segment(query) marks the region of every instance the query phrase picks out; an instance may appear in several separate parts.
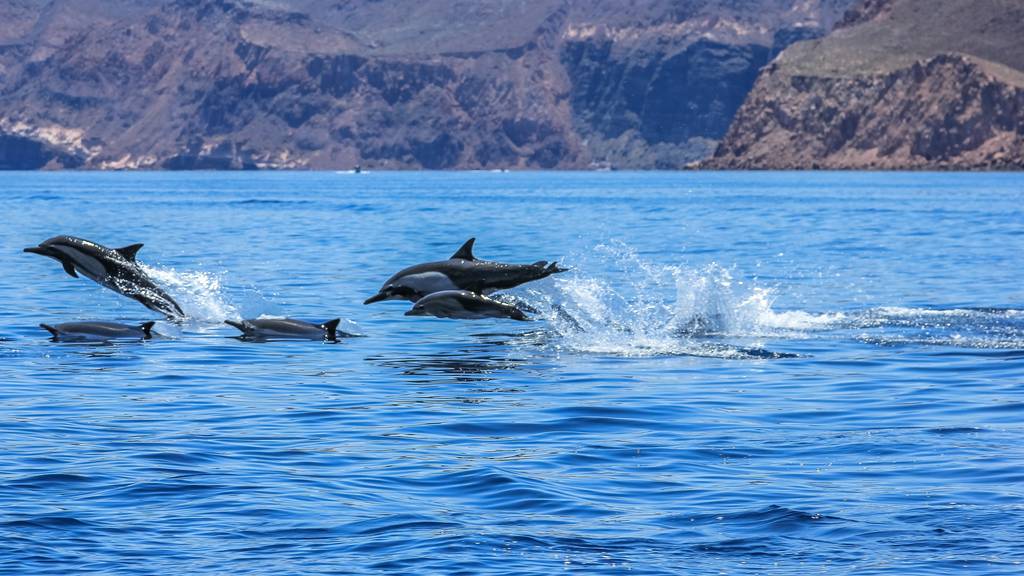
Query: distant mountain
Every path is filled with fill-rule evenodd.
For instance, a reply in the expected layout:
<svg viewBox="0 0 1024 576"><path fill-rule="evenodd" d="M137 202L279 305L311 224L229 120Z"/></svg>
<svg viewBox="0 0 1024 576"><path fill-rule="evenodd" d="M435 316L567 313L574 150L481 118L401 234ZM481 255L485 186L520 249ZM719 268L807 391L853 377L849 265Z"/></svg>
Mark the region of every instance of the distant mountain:
<svg viewBox="0 0 1024 576"><path fill-rule="evenodd" d="M119 0L0 0L0 168L347 168L357 165L384 168L478 168L679 167L709 155L725 132L763 66L793 41L822 36L842 15L852 0L335 0L185 0L146 2Z"/></svg>
<svg viewBox="0 0 1024 576"><path fill-rule="evenodd" d="M763 72L708 166L723 168L938 168L943 169L1024 168L1024 3L1019 0L868 0L858 5L828 37L790 46Z"/></svg>

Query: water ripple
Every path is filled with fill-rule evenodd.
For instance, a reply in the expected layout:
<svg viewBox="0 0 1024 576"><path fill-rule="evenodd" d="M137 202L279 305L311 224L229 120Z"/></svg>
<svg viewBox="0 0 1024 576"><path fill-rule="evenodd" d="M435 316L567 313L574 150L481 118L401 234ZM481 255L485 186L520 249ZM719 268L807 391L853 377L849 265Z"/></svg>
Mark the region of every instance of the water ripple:
<svg viewBox="0 0 1024 576"><path fill-rule="evenodd" d="M1021 176L1012 174L380 173L346 176L327 173L152 173L5 173L3 245L18 247L69 232L114 245L146 242L140 259L192 316L184 324L158 323L155 341L70 346L51 342L38 323L95 319L132 323L151 319L146 308L85 280L69 278L52 261L11 252L0 263L0 573L245 574L790 574L1019 574L1024 530L1024 313L1020 302ZM445 257L472 235L480 256L513 263L553 259L573 269L508 293L536 310L530 323L405 318L406 303L361 304L390 274L408 265ZM358 337L331 346L307 342L239 343L223 319L260 315L358 320Z"/></svg>

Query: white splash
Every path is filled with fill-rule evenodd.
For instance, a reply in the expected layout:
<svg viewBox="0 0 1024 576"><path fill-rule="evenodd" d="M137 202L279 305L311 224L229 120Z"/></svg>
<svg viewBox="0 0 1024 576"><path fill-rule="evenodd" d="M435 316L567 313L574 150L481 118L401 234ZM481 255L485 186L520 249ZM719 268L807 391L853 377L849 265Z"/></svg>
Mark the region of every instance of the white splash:
<svg viewBox="0 0 1024 576"><path fill-rule="evenodd" d="M223 320L240 316L237 307L227 299L223 285L222 274L198 271L178 271L172 268L158 268L142 265L143 269L156 283L167 291L179 304L188 316L190 323L211 324L221 324Z"/></svg>
<svg viewBox="0 0 1024 576"><path fill-rule="evenodd" d="M574 351L631 356L671 355L707 355L719 357L747 357L771 354L757 348L758 342L744 342L755 348L742 348L709 341L708 337L758 338L826 327L841 318L841 314L819 315L801 311L777 312L772 309L774 298L771 290L735 280L727 268L712 263L697 270L677 265L659 265L648 262L627 246L614 244L599 246L571 266L572 271L554 278L548 290L529 289L525 298L553 328L557 336L552 345ZM604 277L589 274L587 269L599 269Z"/></svg>

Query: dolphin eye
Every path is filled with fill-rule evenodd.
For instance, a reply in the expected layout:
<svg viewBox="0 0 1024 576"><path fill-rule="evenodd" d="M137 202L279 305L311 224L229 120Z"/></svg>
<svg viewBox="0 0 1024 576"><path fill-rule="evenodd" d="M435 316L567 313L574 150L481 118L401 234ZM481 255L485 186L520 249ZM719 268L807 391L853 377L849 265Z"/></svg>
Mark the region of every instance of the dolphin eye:
<svg viewBox="0 0 1024 576"><path fill-rule="evenodd" d="M391 293L398 296L407 297L415 295L415 291L411 288L406 286L394 286L389 289Z"/></svg>

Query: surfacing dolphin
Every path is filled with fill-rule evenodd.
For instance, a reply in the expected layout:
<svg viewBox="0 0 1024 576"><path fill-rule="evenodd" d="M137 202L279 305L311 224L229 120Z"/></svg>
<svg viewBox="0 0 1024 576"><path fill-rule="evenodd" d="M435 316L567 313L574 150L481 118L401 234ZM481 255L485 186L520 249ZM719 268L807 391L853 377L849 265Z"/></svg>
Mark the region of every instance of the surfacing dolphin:
<svg viewBox="0 0 1024 576"><path fill-rule="evenodd" d="M471 251L476 238L471 238L448 260L420 264L403 269L387 280L377 294L365 300L364 305L386 300L407 300L415 302L431 293L449 290L463 290L482 295L487 295L499 290L512 288L528 282L544 278L552 274L567 271L556 264L544 261L523 265L478 260Z"/></svg>
<svg viewBox="0 0 1024 576"><path fill-rule="evenodd" d="M69 342L76 341L102 341L122 339L151 339L153 334L152 328L156 322L150 321L137 326L128 325L110 322L81 322L65 323L54 325L40 324L40 326L51 333L52 340Z"/></svg>
<svg viewBox="0 0 1024 576"><path fill-rule="evenodd" d="M24 248L24 252L39 254L59 261L67 274L77 278L79 273L103 286L139 302L148 308L165 315L171 320L180 321L186 317L180 306L148 277L136 260L136 255L143 244L133 244L122 248L112 249L84 239L63 235L51 238L35 247Z"/></svg>
<svg viewBox="0 0 1024 576"><path fill-rule="evenodd" d="M296 339L337 341L339 334L337 330L340 318L317 324L288 318L280 319L246 319L239 321L225 320L225 323L238 329L243 333L242 338L253 340L284 339ZM342 331L341 336L351 336Z"/></svg>
<svg viewBox="0 0 1024 576"><path fill-rule="evenodd" d="M463 290L448 290L431 293L416 301L411 309L405 312L405 316L435 316L441 318L463 319L506 318L523 321L529 320L525 313L515 306L503 303L486 296Z"/></svg>

